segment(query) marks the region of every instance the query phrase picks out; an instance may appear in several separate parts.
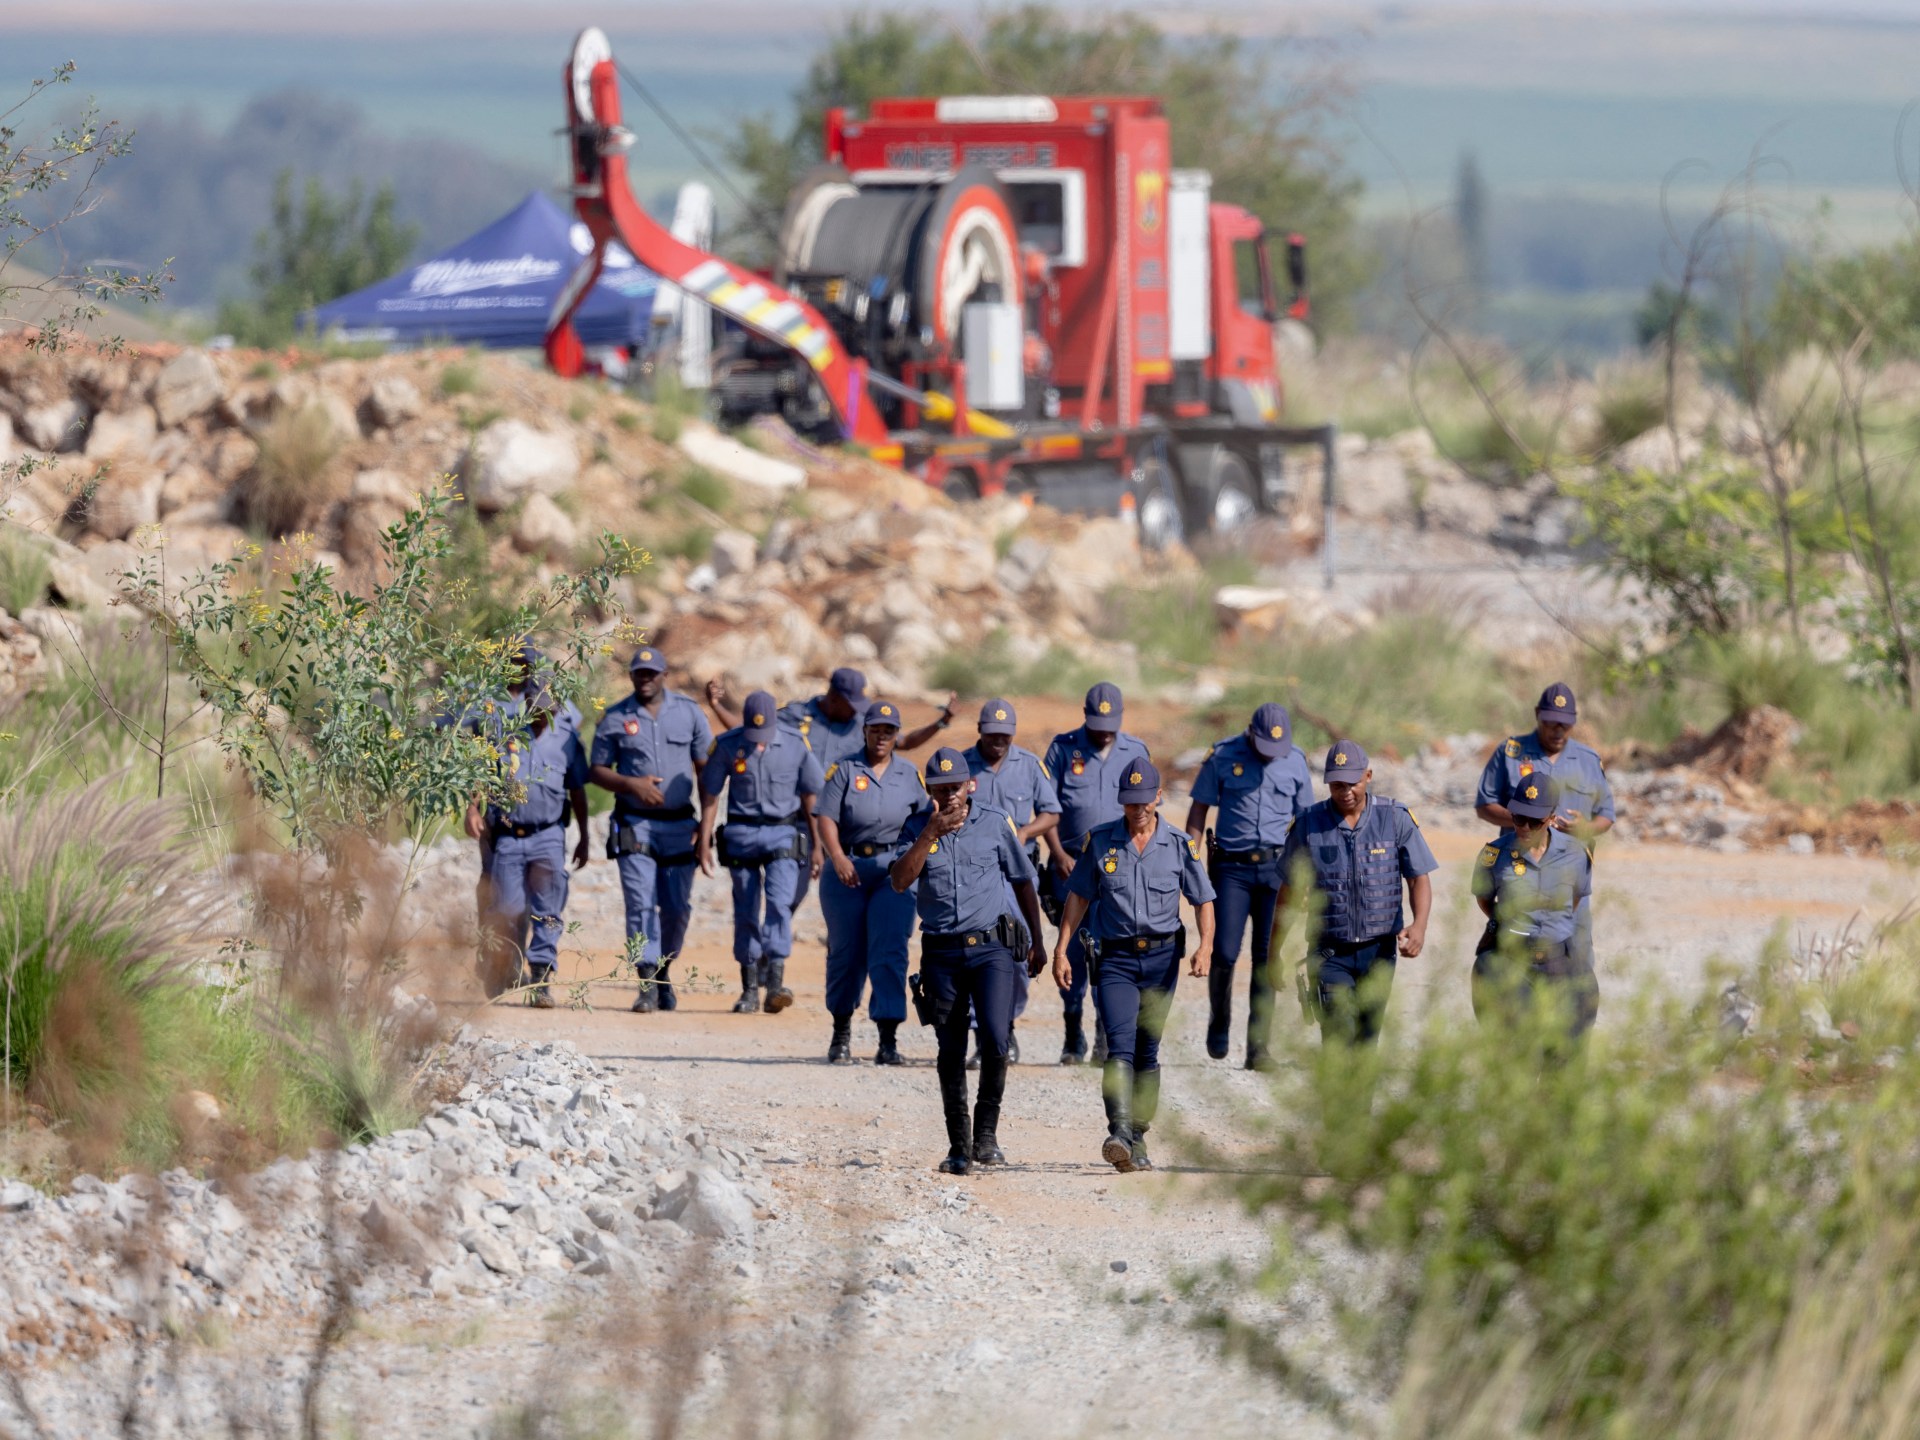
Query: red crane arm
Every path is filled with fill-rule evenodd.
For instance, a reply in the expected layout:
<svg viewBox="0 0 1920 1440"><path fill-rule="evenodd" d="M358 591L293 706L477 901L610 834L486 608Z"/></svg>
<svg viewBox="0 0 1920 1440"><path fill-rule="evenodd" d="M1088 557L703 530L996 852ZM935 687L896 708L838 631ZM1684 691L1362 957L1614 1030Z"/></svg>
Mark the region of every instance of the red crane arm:
<svg viewBox="0 0 1920 1440"><path fill-rule="evenodd" d="M559 295L548 325L545 348L550 366L561 375L579 374L585 357L571 318L600 273L608 244L618 241L642 264L761 336L788 348L808 362L832 407L844 438L862 444L885 444L889 437L882 419L866 395L867 364L850 356L829 326L812 306L745 269L679 241L653 219L632 199L625 152L634 136L622 126L617 72L605 34L591 27L578 36L565 76L576 212L592 237L593 247Z"/></svg>

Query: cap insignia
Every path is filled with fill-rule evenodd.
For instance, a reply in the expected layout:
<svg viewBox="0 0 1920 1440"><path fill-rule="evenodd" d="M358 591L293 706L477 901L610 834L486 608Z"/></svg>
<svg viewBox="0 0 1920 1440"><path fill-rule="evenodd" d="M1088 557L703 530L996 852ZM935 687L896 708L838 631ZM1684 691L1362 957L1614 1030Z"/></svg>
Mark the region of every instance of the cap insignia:
<svg viewBox="0 0 1920 1440"><path fill-rule="evenodd" d="M1531 799L1538 799L1538 788L1534 785L1529 785L1524 792L1526 798Z"/></svg>
<svg viewBox="0 0 1920 1440"><path fill-rule="evenodd" d="M1098 713L1105 715L1111 713L1111 702L1102 699L1097 706Z"/></svg>
<svg viewBox="0 0 1920 1440"><path fill-rule="evenodd" d="M1334 758L1336 765L1346 765L1348 757L1345 752L1337 752Z"/></svg>
<svg viewBox="0 0 1920 1440"><path fill-rule="evenodd" d="M1277 725L1270 727L1269 733L1271 738L1276 739L1284 738L1284 727Z"/></svg>
<svg viewBox="0 0 1920 1440"><path fill-rule="evenodd" d="M766 716L760 712L756 712L751 715L750 720L751 725L755 727L765 726L766 720Z"/></svg>
<svg viewBox="0 0 1920 1440"><path fill-rule="evenodd" d="M1135 771L1130 774L1128 783L1136 785L1141 784L1143 780L1143 776L1141 772Z"/></svg>
<svg viewBox="0 0 1920 1440"><path fill-rule="evenodd" d="M1563 694L1556 694L1553 698L1553 704L1558 708L1564 708L1567 703L1567 697Z"/></svg>
<svg viewBox="0 0 1920 1440"><path fill-rule="evenodd" d="M950 772L953 767L953 761L949 758L943 758L939 761L938 768L943 773Z"/></svg>
<svg viewBox="0 0 1920 1440"><path fill-rule="evenodd" d="M1007 719L1007 711L1003 708L999 708L994 711L994 719L1003 721Z"/></svg>

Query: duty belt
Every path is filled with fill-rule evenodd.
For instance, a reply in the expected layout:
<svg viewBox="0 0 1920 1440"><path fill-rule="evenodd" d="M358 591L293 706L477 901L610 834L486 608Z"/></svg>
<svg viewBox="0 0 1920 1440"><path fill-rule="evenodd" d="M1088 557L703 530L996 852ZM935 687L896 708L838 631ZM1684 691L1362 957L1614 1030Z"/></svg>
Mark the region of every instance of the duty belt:
<svg viewBox="0 0 1920 1440"><path fill-rule="evenodd" d="M1124 937L1102 939L1096 943L1099 958L1132 953L1141 953L1178 940L1181 932L1177 930L1172 932L1146 933Z"/></svg>
<svg viewBox="0 0 1920 1440"><path fill-rule="evenodd" d="M794 826L799 824L803 817L799 812L783 817L741 817L729 815L727 823L735 826L758 827Z"/></svg>
<svg viewBox="0 0 1920 1440"><path fill-rule="evenodd" d="M1220 862L1242 864L1262 864L1278 857L1280 851L1276 849L1257 849L1242 851L1232 851L1216 848L1214 858Z"/></svg>
<svg viewBox="0 0 1920 1440"><path fill-rule="evenodd" d="M660 822L679 822L695 820L695 812L691 803L677 807L664 807L621 809L616 811L616 819L623 821L642 820Z"/></svg>
<svg viewBox="0 0 1920 1440"><path fill-rule="evenodd" d="M942 934L922 933L923 952L935 954L947 954L960 953L970 948L1001 943L996 926L982 930Z"/></svg>
<svg viewBox="0 0 1920 1440"><path fill-rule="evenodd" d="M868 858L891 853L898 847L898 839L888 842L862 842L846 847L846 853L857 858Z"/></svg>
<svg viewBox="0 0 1920 1440"><path fill-rule="evenodd" d="M493 825L490 830L491 838L496 839L509 836L513 838L527 838L535 834L565 824L565 816L558 819L534 824L510 824L503 822Z"/></svg>

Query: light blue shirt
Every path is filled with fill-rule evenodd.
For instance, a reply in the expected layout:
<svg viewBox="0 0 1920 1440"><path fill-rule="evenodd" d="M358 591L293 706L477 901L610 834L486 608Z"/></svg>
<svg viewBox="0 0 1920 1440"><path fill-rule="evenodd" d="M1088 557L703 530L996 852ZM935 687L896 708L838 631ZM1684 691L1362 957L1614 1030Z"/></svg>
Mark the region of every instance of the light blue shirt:
<svg viewBox="0 0 1920 1440"><path fill-rule="evenodd" d="M1305 758L1297 746L1290 746L1287 754L1268 761L1259 756L1244 733L1222 741L1210 750L1193 781L1191 800L1215 808L1214 834L1222 850L1241 852L1264 849L1277 851L1284 846L1297 815L1314 803L1313 781Z"/></svg>

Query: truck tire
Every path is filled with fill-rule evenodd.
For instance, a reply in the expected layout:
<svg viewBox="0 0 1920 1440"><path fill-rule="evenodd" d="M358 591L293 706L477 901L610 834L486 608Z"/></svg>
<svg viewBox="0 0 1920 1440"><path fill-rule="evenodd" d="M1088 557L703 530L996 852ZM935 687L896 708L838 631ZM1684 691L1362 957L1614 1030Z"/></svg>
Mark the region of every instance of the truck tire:
<svg viewBox="0 0 1920 1440"><path fill-rule="evenodd" d="M1182 445L1177 449L1182 473L1186 523L1193 532L1209 534L1218 541L1229 545L1242 538L1260 511L1259 486L1254 471L1245 456L1223 444Z"/></svg>
<svg viewBox="0 0 1920 1440"><path fill-rule="evenodd" d="M1168 463L1157 455L1149 454L1138 458L1133 485L1133 493L1141 547L1156 551L1167 549L1184 541L1186 529L1176 476Z"/></svg>

